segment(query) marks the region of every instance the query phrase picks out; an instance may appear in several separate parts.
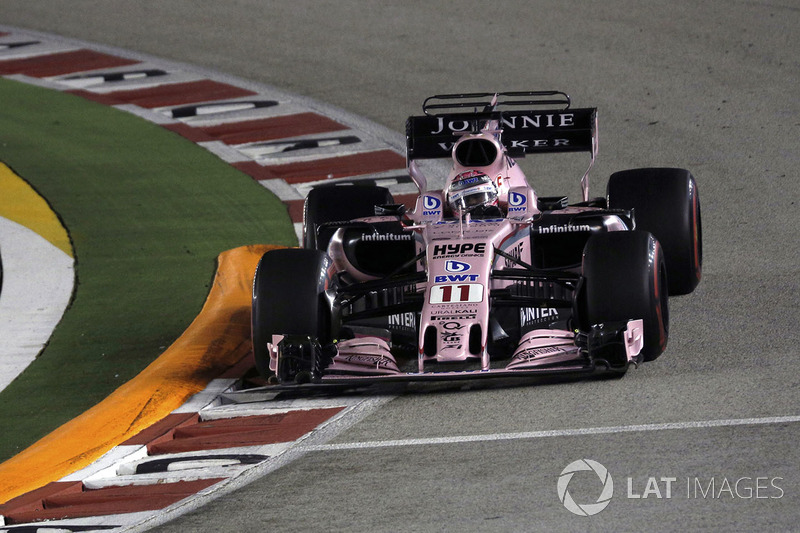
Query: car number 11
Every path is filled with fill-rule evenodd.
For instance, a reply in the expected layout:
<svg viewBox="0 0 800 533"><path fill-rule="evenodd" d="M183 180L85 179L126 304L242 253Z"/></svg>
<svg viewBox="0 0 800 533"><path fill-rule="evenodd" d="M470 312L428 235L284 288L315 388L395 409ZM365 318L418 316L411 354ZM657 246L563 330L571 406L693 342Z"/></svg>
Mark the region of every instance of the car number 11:
<svg viewBox="0 0 800 533"><path fill-rule="evenodd" d="M460 284L458 285L435 285L431 287L429 302L431 304L456 303L480 303L483 299L483 284Z"/></svg>

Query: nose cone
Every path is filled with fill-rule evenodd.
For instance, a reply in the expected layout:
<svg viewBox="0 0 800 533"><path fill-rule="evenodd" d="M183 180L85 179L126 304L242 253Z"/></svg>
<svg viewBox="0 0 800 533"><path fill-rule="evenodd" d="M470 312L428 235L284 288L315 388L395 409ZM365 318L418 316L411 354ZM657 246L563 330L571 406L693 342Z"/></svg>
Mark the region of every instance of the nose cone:
<svg viewBox="0 0 800 533"><path fill-rule="evenodd" d="M484 349L485 342L480 324L472 320L468 321L464 320L452 319L437 322L427 327L424 336L423 345L424 361L445 363L450 362L463 362L481 359Z"/></svg>

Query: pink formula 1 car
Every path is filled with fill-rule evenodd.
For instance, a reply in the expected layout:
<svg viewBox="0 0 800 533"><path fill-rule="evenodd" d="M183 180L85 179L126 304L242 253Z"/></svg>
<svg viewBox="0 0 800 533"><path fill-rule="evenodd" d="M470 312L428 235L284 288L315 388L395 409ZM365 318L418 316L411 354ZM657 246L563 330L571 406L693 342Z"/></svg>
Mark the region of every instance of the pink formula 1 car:
<svg viewBox="0 0 800 533"><path fill-rule="evenodd" d="M514 159L530 154L585 151L591 153L590 169L597 151L596 108L573 109L567 94L552 91L433 96L423 103L424 116L411 116L407 123L408 171L420 191L413 211L395 203L386 189L371 185L327 186L312 189L305 203L304 248L269 251L262 257L255 275L252 310L253 346L259 373L280 383L359 383L371 380L425 380L558 373L624 373L630 365L653 360L665 351L669 332L668 295L690 294L699 282L702 262L700 208L696 182L687 170L654 167L613 173L604 198L588 198L588 169L582 178L583 201L569 205L566 197L538 197ZM452 157L453 165L442 190L429 190L417 160Z"/></svg>

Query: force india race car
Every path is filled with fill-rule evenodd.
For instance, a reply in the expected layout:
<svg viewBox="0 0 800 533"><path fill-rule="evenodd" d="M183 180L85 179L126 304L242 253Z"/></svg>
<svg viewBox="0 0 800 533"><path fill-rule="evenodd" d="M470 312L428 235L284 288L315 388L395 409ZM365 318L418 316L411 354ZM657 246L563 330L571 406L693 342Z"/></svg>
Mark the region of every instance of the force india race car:
<svg viewBox="0 0 800 533"><path fill-rule="evenodd" d="M656 359L666 348L669 330L668 296L691 293L700 281L702 257L700 207L696 183L689 171L672 168L647 168L617 172L610 177L605 198L588 198L588 175L597 152L596 108L571 109L569 96L558 91L437 95L423 103L423 116L411 116L406 123L408 171L419 192L413 211L395 203L387 189L371 185L329 185L312 189L305 202L303 248L271 250L262 256L255 275L252 305L252 339L257 368L263 376L279 383L340 383L385 380L423 380L561 373L625 373L629 365ZM530 154L589 151L590 164L581 181L583 201L569 205L566 197L538 197L514 159ZM442 190L429 190L417 160L451 157L453 165Z"/></svg>

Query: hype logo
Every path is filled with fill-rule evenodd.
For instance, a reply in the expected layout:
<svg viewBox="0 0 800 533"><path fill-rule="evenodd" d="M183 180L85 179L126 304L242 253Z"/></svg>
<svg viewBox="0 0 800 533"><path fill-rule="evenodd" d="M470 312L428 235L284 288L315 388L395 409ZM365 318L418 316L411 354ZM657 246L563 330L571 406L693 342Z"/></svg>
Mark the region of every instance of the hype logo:
<svg viewBox="0 0 800 533"><path fill-rule="evenodd" d="M465 272L471 269L471 265L467 263L453 260L448 260L445 264L445 269L447 272L458 273Z"/></svg>

